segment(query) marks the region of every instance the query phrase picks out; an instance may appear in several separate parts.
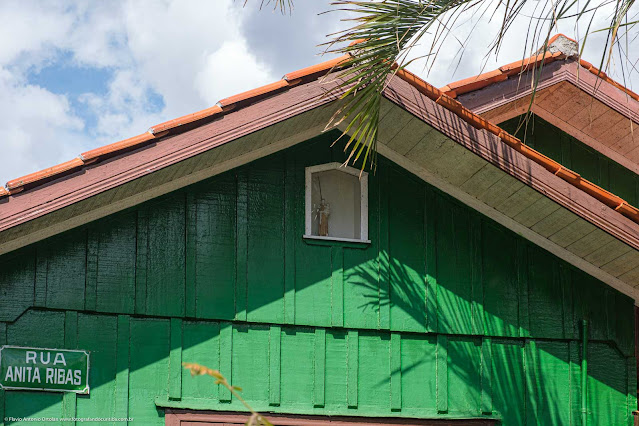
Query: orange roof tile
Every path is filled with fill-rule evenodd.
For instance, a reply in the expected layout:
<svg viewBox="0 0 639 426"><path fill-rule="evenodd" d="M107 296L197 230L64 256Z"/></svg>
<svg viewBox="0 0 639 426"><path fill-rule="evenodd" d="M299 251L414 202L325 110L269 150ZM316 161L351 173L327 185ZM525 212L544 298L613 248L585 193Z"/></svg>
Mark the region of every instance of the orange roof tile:
<svg viewBox="0 0 639 426"><path fill-rule="evenodd" d="M74 159L57 165L7 182L6 187L9 191L11 191L30 184L45 180L56 175L76 169L84 165L84 161L79 158L74 158Z"/></svg>
<svg viewBox="0 0 639 426"><path fill-rule="evenodd" d="M140 135L136 136L101 147L80 154L79 158L83 160L85 164L89 164L107 155L123 151L127 149L140 146L150 140L154 139L154 135L148 132Z"/></svg>
<svg viewBox="0 0 639 426"><path fill-rule="evenodd" d="M155 135L161 132L169 130L185 124L187 124L222 113L223 111L221 107L217 105L214 106L195 113L190 114L158 124L158 125L153 126L149 129L149 133Z"/></svg>
<svg viewBox="0 0 639 426"><path fill-rule="evenodd" d="M288 86L288 82L285 80L279 80L279 81L265 85L261 87L244 92L218 101L217 105L225 111L239 107L241 103L249 100L253 101L277 93Z"/></svg>
<svg viewBox="0 0 639 426"><path fill-rule="evenodd" d="M557 162L534 150L496 125L470 111L453 97L467 89L474 90L486 81L486 85L503 80L502 73L519 72L532 64L544 60L554 60L562 55L548 54L536 56L529 61L519 61L478 77L451 83L442 90L438 89L405 69L398 70L396 75L425 96L452 112L476 128L485 130L497 136L505 143L526 157L537 163L572 185L582 190L635 222L639 223L639 210L613 194L593 184ZM153 126L146 133L83 153L77 159L7 182L6 189L0 187L0 197L5 197L20 191L27 185L32 186L73 171L87 164L142 146L151 141L156 141L173 131L178 131L184 124L195 123L214 116L221 115L282 91L298 83L300 79L317 78L337 66L347 58L342 57L286 74L282 80L221 100L216 106ZM592 72L592 66L588 69Z"/></svg>
<svg viewBox="0 0 639 426"><path fill-rule="evenodd" d="M566 55L560 51L553 52L547 51L543 54L539 54L517 61L502 66L495 70L491 71L450 83L440 89L449 96L453 98L466 93L481 89L488 86L505 80L514 75L519 74L539 65L542 61L545 64L558 60L566 59ZM627 94L632 98L639 101L639 95L607 76L604 72L597 69L590 63L580 58L579 63L581 66L617 88ZM575 40L562 34L556 34L548 40L548 48L561 37L577 44Z"/></svg>
<svg viewBox="0 0 639 426"><path fill-rule="evenodd" d="M342 63L350 59L350 55L344 55L337 58L315 65L298 70L284 75L283 79L289 82L289 83L294 81L300 79L318 74L325 74L335 67L337 67Z"/></svg>

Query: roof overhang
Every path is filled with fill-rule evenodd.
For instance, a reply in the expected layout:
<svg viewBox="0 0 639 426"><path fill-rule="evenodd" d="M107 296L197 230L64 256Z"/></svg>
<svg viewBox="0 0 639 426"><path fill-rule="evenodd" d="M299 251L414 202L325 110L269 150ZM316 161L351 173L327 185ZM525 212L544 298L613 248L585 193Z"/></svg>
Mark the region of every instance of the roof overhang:
<svg viewBox="0 0 639 426"><path fill-rule="evenodd" d="M639 225L548 170L504 142L503 138L463 118L464 111L456 113L433 100L433 94L400 78L394 78L387 87L380 117L378 152L467 205L633 298L639 301ZM326 81L313 81L284 91L224 115L208 123L174 136L168 136L136 150L95 163L45 184L0 200L0 254L8 252L144 202L307 140L321 133L337 107L332 98L322 97L328 87Z"/></svg>
<svg viewBox="0 0 639 426"><path fill-rule="evenodd" d="M639 135L636 130L639 123L639 101L633 96L612 83L587 70L575 58L564 61L557 61L544 65L539 76L534 102L531 103L533 83L538 70L527 72L518 77L491 84L483 88L456 97L464 106L494 123L498 124L526 113L530 109L536 115L598 151L610 159L639 174Z"/></svg>

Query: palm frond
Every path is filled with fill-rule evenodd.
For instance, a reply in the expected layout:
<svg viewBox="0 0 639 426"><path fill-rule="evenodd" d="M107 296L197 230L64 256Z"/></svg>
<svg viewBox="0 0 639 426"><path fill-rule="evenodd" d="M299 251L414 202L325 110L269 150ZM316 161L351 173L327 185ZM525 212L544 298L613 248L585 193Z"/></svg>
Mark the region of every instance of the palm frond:
<svg viewBox="0 0 639 426"><path fill-rule="evenodd" d="M397 71L406 67L411 61L409 54L426 35L430 42L422 54L430 68L438 57L439 50L448 37L455 37L454 30L457 21L463 14L502 14L499 31L486 55L497 53L507 36L513 31L521 31L515 24L516 19L524 15L526 7L533 8L528 29L527 44L533 53L533 46L544 46L537 53L545 54L550 37L558 22L569 17L577 20L586 19L590 20L582 44L582 50L588 35L593 31L591 26L594 15L604 13L605 8L615 4L615 8L610 17L610 24L601 30L609 32L606 47L602 53L600 69L605 70L610 66L614 46L619 42L619 32L635 25L637 20L628 21L627 17L635 0L605 0L597 2L588 0L582 5L576 0L561 0L550 2L539 2L535 0L512 0L495 2L486 0L389 0L375 1L353 0L337 0L332 2L333 9L346 12L349 16L350 29L330 35L331 39L326 45L328 52L348 54L350 58L340 64L341 71L337 75L338 84L330 92L338 93L343 102L327 127L343 124L343 133L350 135L346 147L349 152L347 161L354 164L360 160L362 169L368 165L374 169L379 119L379 109L384 88ZM543 60L533 79L533 96L529 107L530 111L543 65Z"/></svg>

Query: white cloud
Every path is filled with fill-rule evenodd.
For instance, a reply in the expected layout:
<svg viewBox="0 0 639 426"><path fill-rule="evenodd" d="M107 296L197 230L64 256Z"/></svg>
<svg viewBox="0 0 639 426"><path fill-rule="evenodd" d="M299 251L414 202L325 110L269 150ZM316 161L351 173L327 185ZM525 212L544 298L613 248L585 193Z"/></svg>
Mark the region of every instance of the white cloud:
<svg viewBox="0 0 639 426"><path fill-rule="evenodd" d="M253 55L249 53L246 43L238 40L226 41L217 51L207 56L204 66L195 77L195 83L200 95L207 104L212 105L223 98L272 82L276 79L271 77L267 68L262 64L258 63Z"/></svg>
<svg viewBox="0 0 639 426"><path fill-rule="evenodd" d="M0 154L0 181L5 182L10 179L72 158L84 150L142 133L154 124L210 106L223 97L266 83L273 79L266 65L258 63L241 33L242 13L231 0L167 1L130 1L117 3L109 2L87 4L73 1L45 3L16 1L0 3L0 68L8 77L0 81ZM71 99L28 84L28 73L56 62L62 53L70 53L72 63L67 65L107 69L113 73L105 94L87 93L76 99L84 110L81 114L70 107ZM96 116L94 127L85 128L80 116ZM159 110L153 100L160 96L164 104Z"/></svg>
<svg viewBox="0 0 639 426"><path fill-rule="evenodd" d="M25 174L51 165L63 161L72 159L78 153L81 146L81 140L79 136L85 124L71 113L69 103L64 96L56 95L38 86L24 84L7 70L0 68L0 138L0 175L6 180L19 177Z"/></svg>
<svg viewBox="0 0 639 426"><path fill-rule="evenodd" d="M336 13L316 16L329 8L330 0L298 0L292 16L282 16L267 10L258 13L259 0L249 1L244 9L244 0L126 0L111 2L5 0L0 3L0 164L0 182L67 160L85 150L144 132L154 124L208 107L223 98L276 80L284 73L327 59L316 56L327 33L345 27L338 20L345 15ZM527 40L528 19L520 19L508 35L498 57L483 57L500 24L498 14L492 19L461 21L453 33L463 43L472 26L477 25L460 61L460 41L451 36L440 51L436 66L429 74L423 67L424 60L416 62L409 67L437 86L482 72L523 57L540 43ZM29 83L29 74L44 67L61 65L106 70L112 75L106 86L73 98ZM584 56L596 65L603 44L601 36L590 38ZM558 30L572 37L576 34L574 23L564 22ZM427 53L428 39L413 54ZM601 16L594 26L603 27L607 16ZM618 62L612 75L620 79Z"/></svg>

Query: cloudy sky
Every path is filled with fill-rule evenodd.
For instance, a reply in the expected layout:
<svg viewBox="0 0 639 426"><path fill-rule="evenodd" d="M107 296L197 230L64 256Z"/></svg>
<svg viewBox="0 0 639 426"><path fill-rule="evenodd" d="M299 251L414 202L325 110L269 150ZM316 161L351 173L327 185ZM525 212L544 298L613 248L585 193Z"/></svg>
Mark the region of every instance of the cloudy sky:
<svg viewBox="0 0 639 426"><path fill-rule="evenodd" d="M2 0L0 4L0 183L73 158L83 151L144 132L154 124L214 105L219 99L278 79L287 72L329 59L317 45L326 40L326 35L345 27L339 13L317 14L330 9L329 0L296 0L292 14L283 16L270 10L259 11L259 0L251 0L243 8L244 0L135 0L115 2ZM409 68L437 86L523 58L527 32L514 28L498 56L484 57L500 22L486 18L460 21L454 34L441 50L435 67L427 70L419 60ZM600 39L593 37L583 57L597 63ZM460 61L460 46L472 26L477 28ZM567 23L558 29L571 37L579 33L573 23Z"/></svg>

